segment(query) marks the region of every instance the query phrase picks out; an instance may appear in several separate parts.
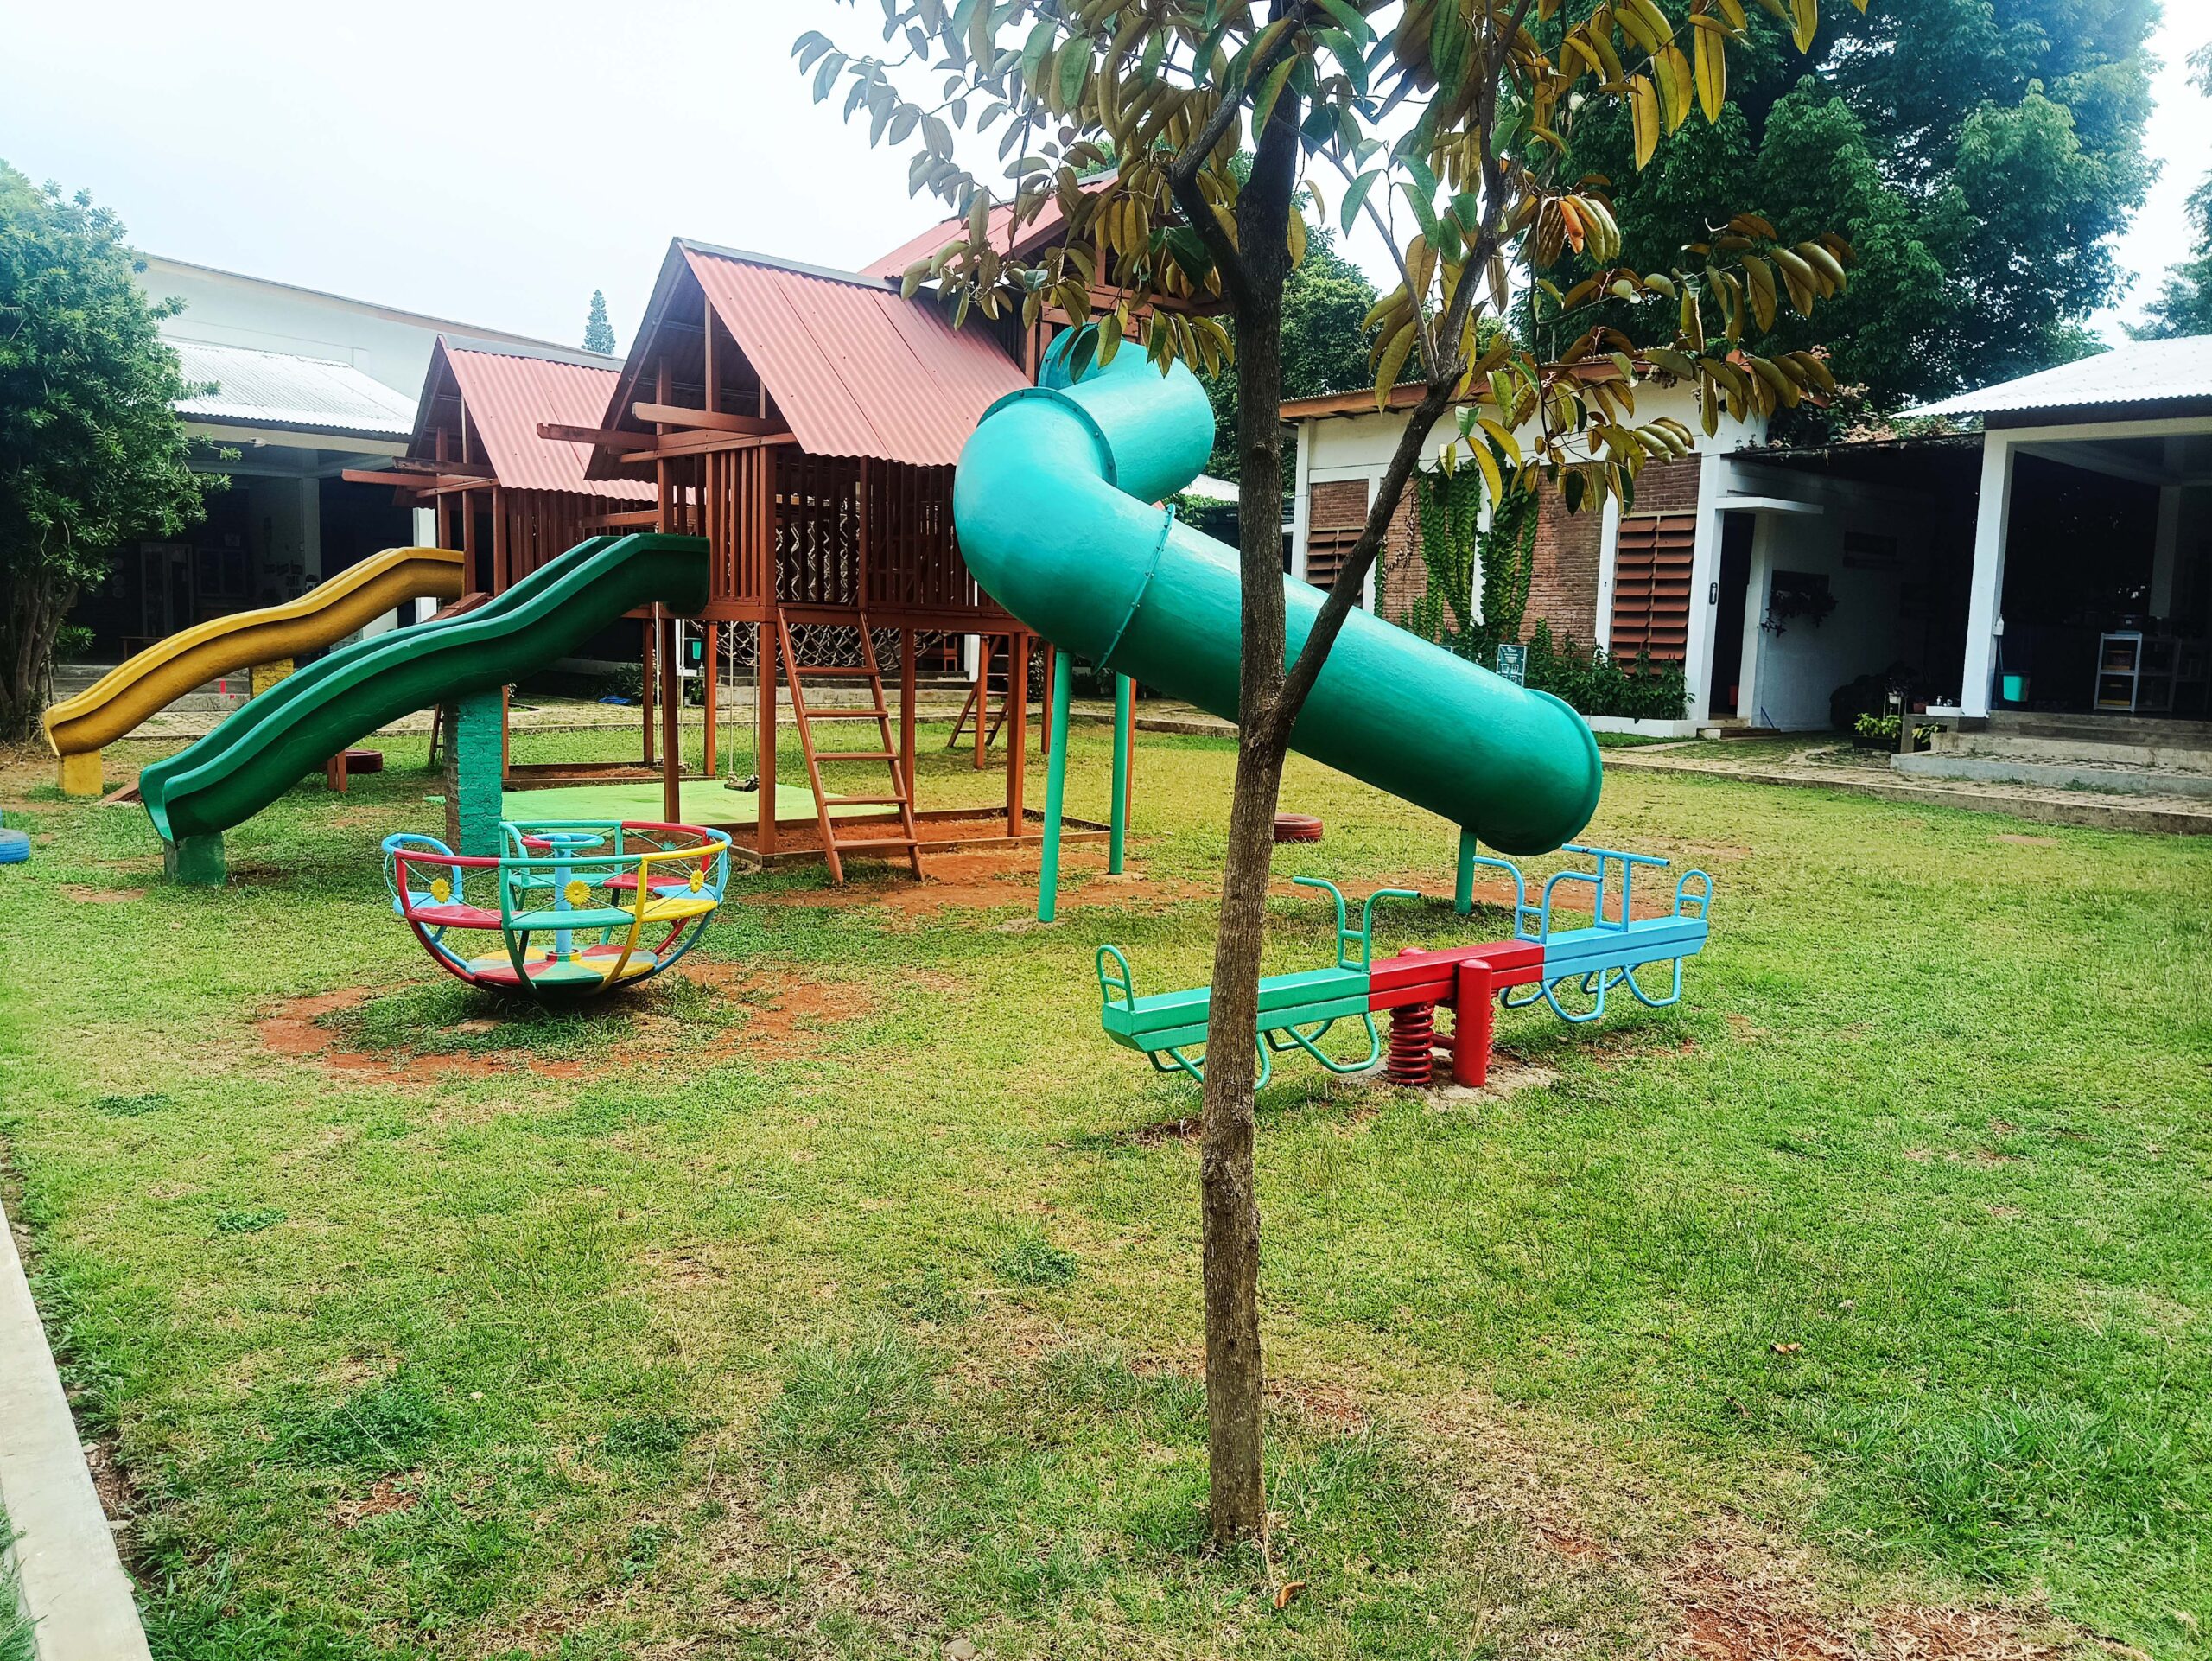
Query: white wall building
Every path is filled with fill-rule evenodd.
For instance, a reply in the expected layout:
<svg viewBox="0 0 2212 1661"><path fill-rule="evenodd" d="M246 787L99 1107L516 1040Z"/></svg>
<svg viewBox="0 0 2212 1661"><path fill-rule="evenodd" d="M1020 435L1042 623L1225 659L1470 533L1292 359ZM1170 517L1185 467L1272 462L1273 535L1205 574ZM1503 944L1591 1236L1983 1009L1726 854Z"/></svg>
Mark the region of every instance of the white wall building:
<svg viewBox="0 0 2212 1661"><path fill-rule="evenodd" d="M1576 522L1548 501L1528 620L1623 652L1637 643L1684 665L1692 718L1783 730L1820 730L1870 685L1902 684L1913 702L1967 731L2010 717L2212 717L2212 338L2140 343L1936 405L1922 414L1983 417L1986 431L1798 447L1768 445L1759 423L1727 424L1690 460L1647 468L1626 516L1609 505L1600 523ZM1402 409L1378 415L1370 394L1354 393L1286 404L1299 436L1294 570L1325 580L1404 426ZM1687 388L1652 388L1639 395L1638 417L1671 415L1698 430Z"/></svg>
<svg viewBox="0 0 2212 1661"><path fill-rule="evenodd" d="M509 345L541 346L526 336L483 329L321 291L150 255L139 281L152 299L181 298L185 309L160 325L190 382L213 387L180 403L188 434L206 444L194 466L229 475L233 487L209 500L207 518L172 543L143 543L120 555L111 582L80 601L73 620L94 628L98 655L111 659L206 618L287 600L380 548L435 540L426 516L392 506L392 492L341 481L344 468L376 466L405 452L433 344L442 331Z"/></svg>

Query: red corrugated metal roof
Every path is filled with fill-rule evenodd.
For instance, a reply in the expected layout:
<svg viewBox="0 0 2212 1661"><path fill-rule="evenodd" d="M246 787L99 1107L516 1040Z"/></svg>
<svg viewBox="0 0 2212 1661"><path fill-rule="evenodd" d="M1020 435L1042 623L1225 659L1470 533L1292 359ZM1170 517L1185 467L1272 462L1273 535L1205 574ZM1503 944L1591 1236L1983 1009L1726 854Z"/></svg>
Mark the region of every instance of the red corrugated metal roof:
<svg viewBox="0 0 2212 1661"><path fill-rule="evenodd" d="M1022 371L980 327L956 330L931 300L903 300L896 289L878 279L798 266L737 251L681 241L685 259L721 320L753 367L804 450L821 455L861 455L925 466L952 464L989 404L1029 384Z"/></svg>
<svg viewBox="0 0 2212 1661"><path fill-rule="evenodd" d="M941 221L868 265L864 274L898 281L911 264L932 257L950 242L966 239L966 221L963 216L955 216ZM1012 207L1003 207L992 210L986 237L993 247L1026 256L1053 242L1065 219L1056 198L1048 200L1009 246ZM1082 189L1089 194L1105 188L1116 175L1109 172L1084 182Z"/></svg>
<svg viewBox="0 0 2212 1661"><path fill-rule="evenodd" d="M505 487L578 493L629 500L652 500L655 489L650 482L633 479L592 480L585 473L592 454L589 445L542 438L536 430L540 423L592 428L600 424L619 377L615 369L503 349L484 350L462 347L441 336L437 350L448 367L499 483Z"/></svg>

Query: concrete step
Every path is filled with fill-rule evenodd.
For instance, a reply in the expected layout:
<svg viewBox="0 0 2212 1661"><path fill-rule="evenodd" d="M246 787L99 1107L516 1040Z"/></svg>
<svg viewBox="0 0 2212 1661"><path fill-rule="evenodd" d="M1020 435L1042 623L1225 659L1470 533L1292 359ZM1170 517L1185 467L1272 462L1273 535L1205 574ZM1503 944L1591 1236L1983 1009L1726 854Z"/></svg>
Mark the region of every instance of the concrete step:
<svg viewBox="0 0 2212 1661"><path fill-rule="evenodd" d="M1994 728L1978 733L1940 732L1933 740L1934 754L1974 757L2018 763L2059 766L2078 765L2212 775L2212 736L2197 737L2183 729L2140 736L2134 727L2118 732L2093 729L2067 734L2029 734Z"/></svg>
<svg viewBox="0 0 2212 1661"><path fill-rule="evenodd" d="M2113 713L2052 713L2004 710L1991 712L1987 731L2006 736L2088 740L2123 744L2212 750L2212 721Z"/></svg>
<svg viewBox="0 0 2212 1661"><path fill-rule="evenodd" d="M1924 778L2029 786L2110 795L2136 795L2212 801L2212 771L2197 772L2172 767L2131 767L2079 760L2037 760L2014 756L1951 753L1938 750L1918 754L1892 756L1890 765L1894 772Z"/></svg>

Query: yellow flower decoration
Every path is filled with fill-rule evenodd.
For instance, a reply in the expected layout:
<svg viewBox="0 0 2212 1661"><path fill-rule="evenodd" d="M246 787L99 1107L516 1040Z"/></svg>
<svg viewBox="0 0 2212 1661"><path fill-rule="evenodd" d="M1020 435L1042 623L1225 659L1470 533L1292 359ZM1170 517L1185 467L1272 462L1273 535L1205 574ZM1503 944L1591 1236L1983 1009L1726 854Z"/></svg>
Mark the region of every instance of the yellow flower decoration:
<svg viewBox="0 0 2212 1661"><path fill-rule="evenodd" d="M583 907L591 897L591 886L582 879L572 879L564 889L564 896L571 907Z"/></svg>
<svg viewBox="0 0 2212 1661"><path fill-rule="evenodd" d="M442 876L433 880L429 890L434 901L439 904L445 904L452 896L452 887L450 881Z"/></svg>
<svg viewBox="0 0 2212 1661"><path fill-rule="evenodd" d="M702 869L695 868L689 875L688 885L690 892L696 894L703 890L704 873Z"/></svg>

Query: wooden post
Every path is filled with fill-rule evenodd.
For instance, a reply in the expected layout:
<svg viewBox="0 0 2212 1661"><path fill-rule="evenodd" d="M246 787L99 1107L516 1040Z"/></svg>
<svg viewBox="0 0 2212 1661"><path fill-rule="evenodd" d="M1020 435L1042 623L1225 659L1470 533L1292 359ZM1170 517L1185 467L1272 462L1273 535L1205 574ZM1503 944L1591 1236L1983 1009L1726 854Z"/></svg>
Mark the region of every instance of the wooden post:
<svg viewBox="0 0 2212 1661"><path fill-rule="evenodd" d="M911 803L918 799L916 779L917 751L916 697L917 693L916 632L911 625L901 630L900 660L900 707L899 746L906 792Z"/></svg>
<svg viewBox="0 0 2212 1661"><path fill-rule="evenodd" d="M975 718L973 768L978 771L985 769L988 729L988 682L995 639L988 633L977 636L979 644Z"/></svg>
<svg viewBox="0 0 2212 1661"><path fill-rule="evenodd" d="M1008 768L1007 798L1008 837L1019 837L1022 831L1027 741L1027 673L1030 637L1019 632L1009 638Z"/></svg>
<svg viewBox="0 0 2212 1661"><path fill-rule="evenodd" d="M1039 758L1049 759L1051 753L1051 736L1052 727L1053 690L1056 684L1058 647L1048 641L1046 645L1043 668L1044 678L1040 691Z"/></svg>
<svg viewBox="0 0 2212 1661"><path fill-rule="evenodd" d="M776 842L776 740L777 710L776 638L772 620L765 620L756 625L756 777L758 787L756 848L764 858L774 851Z"/></svg>
<svg viewBox="0 0 2212 1661"><path fill-rule="evenodd" d="M641 628L641 693L643 737L643 764L649 768L657 765L655 729L656 686L656 640L660 608L656 604L650 608Z"/></svg>
<svg viewBox="0 0 2212 1661"><path fill-rule="evenodd" d="M668 822L682 822L681 778L682 765L679 722L681 693L678 670L675 618L668 614L659 645L662 750L663 816Z"/></svg>
<svg viewBox="0 0 2212 1661"><path fill-rule="evenodd" d="M719 625L702 620L703 647L702 669L704 688L703 776L712 780L719 776L718 760L717 722L719 694Z"/></svg>

